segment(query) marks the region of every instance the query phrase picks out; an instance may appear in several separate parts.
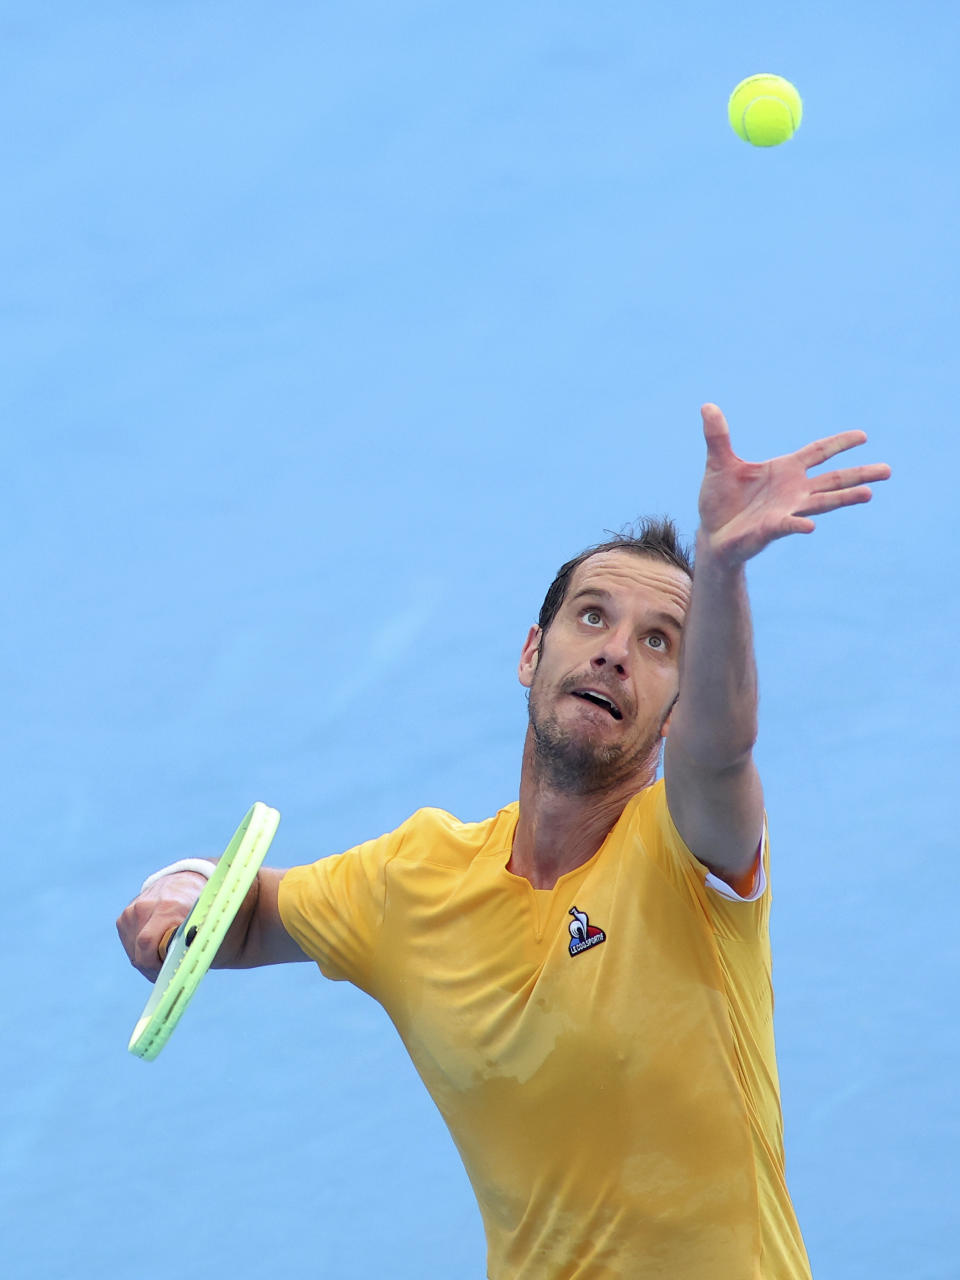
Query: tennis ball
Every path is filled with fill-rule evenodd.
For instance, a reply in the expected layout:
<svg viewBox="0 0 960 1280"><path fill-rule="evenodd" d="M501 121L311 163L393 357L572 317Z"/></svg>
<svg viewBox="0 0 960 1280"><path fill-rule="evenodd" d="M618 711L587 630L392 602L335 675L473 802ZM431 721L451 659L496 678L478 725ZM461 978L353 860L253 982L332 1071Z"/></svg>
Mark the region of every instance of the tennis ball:
<svg viewBox="0 0 960 1280"><path fill-rule="evenodd" d="M731 126L741 138L755 146L767 147L777 145L789 139L800 126L802 115L802 101L795 87L783 77L770 74L753 75L742 81L734 89L728 102L728 115Z"/></svg>

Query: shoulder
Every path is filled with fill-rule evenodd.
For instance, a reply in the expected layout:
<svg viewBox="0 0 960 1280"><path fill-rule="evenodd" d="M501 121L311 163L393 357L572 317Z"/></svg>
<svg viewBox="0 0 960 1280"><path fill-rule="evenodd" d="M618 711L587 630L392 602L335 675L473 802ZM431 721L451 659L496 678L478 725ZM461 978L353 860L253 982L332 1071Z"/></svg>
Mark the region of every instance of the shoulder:
<svg viewBox="0 0 960 1280"><path fill-rule="evenodd" d="M661 847L680 857L683 862L696 869L698 875L705 877L709 874L709 868L689 849L679 832L670 810L665 781L661 778L653 784L634 795L625 808L620 820L628 839L641 840L645 845Z"/></svg>
<svg viewBox="0 0 960 1280"><path fill-rule="evenodd" d="M467 864L475 857L500 848L502 843L511 841L518 805L514 803L504 807L492 816L479 821L465 822L444 809L430 807L420 808L396 832L401 838L395 850L396 858L406 863L429 863L434 865L459 866Z"/></svg>
<svg viewBox="0 0 960 1280"><path fill-rule="evenodd" d="M511 841L518 806L514 803L505 807L489 818L476 822L465 822L442 808L426 807L417 810L394 829L338 853L327 854L312 862L290 868L283 877L291 883L300 878L341 876L359 874L362 867L369 878L391 866L431 863L437 865L461 865L479 853L499 847L501 840Z"/></svg>
<svg viewBox="0 0 960 1280"><path fill-rule="evenodd" d="M704 908L711 918L732 914L738 925L755 915L760 923L765 921L768 908L769 842L765 820L756 863L749 877L749 886L742 880L736 888L716 876L689 848L678 831L669 809L664 780L659 781L635 795L628 804L621 818L626 843L641 848L677 890Z"/></svg>

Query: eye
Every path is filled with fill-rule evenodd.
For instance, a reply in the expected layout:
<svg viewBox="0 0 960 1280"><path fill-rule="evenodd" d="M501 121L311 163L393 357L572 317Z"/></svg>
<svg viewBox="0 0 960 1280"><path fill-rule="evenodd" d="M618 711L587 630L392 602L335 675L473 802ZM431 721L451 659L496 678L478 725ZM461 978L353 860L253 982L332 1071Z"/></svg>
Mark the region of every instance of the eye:
<svg viewBox="0 0 960 1280"><path fill-rule="evenodd" d="M581 615L581 620L585 622L588 626L596 628L602 625L603 619L602 613L597 609L587 609Z"/></svg>
<svg viewBox="0 0 960 1280"><path fill-rule="evenodd" d="M654 633L646 637L646 644L653 650L662 652L666 651L668 645L665 637L658 633Z"/></svg>

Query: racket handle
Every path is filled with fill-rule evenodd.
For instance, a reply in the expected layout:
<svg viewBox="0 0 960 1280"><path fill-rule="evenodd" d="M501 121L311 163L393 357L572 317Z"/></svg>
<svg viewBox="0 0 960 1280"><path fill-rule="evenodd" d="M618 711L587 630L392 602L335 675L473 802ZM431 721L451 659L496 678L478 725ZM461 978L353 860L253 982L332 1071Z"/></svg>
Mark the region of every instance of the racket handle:
<svg viewBox="0 0 960 1280"><path fill-rule="evenodd" d="M165 962L170 942L180 926L176 925L169 928L162 937L158 945L158 954L162 965ZM196 926L192 926L187 930L185 943L188 948L195 938L197 930Z"/></svg>

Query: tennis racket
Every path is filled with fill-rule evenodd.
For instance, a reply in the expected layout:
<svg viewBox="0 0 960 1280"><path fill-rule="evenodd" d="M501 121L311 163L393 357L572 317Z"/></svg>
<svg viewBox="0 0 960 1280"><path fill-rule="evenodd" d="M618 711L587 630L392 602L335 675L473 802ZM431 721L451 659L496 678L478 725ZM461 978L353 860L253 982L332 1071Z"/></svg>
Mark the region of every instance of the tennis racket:
<svg viewBox="0 0 960 1280"><path fill-rule="evenodd" d="M161 942L159 952L163 962L152 993L134 1030L128 1046L130 1052L146 1060L153 1060L167 1043L203 977L209 968L266 855L278 826L280 814L275 810L257 801L247 813L190 913L178 928L170 930Z"/></svg>

